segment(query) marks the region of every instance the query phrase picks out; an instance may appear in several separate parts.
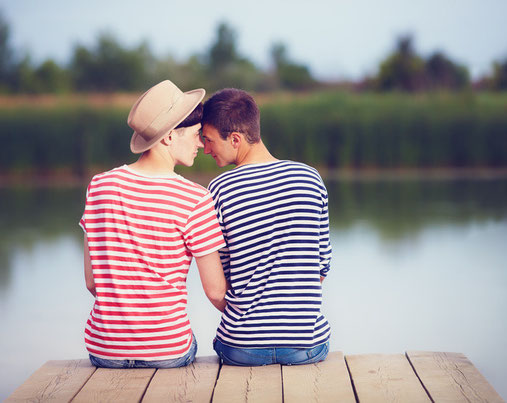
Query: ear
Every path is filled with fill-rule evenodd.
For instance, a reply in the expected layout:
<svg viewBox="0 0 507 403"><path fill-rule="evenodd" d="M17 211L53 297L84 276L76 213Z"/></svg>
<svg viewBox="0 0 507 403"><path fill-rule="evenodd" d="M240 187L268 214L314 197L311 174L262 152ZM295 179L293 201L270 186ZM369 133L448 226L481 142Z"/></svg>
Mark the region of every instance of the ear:
<svg viewBox="0 0 507 403"><path fill-rule="evenodd" d="M235 149L239 148L239 147L243 141L243 135L237 132L232 132L230 135L230 140L231 144Z"/></svg>
<svg viewBox="0 0 507 403"><path fill-rule="evenodd" d="M172 141L172 135L173 135L172 131L163 136L160 142L164 145L167 146L171 145Z"/></svg>

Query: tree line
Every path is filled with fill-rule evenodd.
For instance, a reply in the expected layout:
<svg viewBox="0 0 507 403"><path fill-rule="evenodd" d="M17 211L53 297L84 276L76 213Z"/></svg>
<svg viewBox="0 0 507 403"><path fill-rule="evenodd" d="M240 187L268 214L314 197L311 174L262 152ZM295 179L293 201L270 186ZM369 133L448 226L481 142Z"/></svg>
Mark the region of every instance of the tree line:
<svg viewBox="0 0 507 403"><path fill-rule="evenodd" d="M307 66L291 59L287 46L281 42L274 43L270 48L271 68L263 70L238 51L238 38L235 30L226 23L218 24L214 41L203 53L190 56L187 60L179 61L172 57L156 58L146 42L130 48L121 45L115 36L105 33L99 35L96 43L89 47L79 44L74 47L70 60L62 66L50 58L36 65L28 54L20 57L10 45L9 25L0 12L0 93L26 93L30 94L45 93L140 91L168 77L172 78L182 88L204 87L211 91L223 87L237 87L260 92L283 90L306 90L320 88L330 85L316 79ZM470 88L489 90L507 90L507 59L494 63L492 74L472 84L467 67L457 63L441 52L436 52L425 58L415 51L412 36L403 36L397 40L395 48L381 63L375 76L365 78L356 83L349 83L349 87L359 90L395 91L412 92L435 90L460 90Z"/></svg>

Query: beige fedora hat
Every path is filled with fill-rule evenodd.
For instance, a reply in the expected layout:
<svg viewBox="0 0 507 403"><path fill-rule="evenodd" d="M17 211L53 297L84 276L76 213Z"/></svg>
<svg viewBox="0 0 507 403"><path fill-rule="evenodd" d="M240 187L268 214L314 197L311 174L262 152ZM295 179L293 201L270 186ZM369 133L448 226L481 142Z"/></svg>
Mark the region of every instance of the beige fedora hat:
<svg viewBox="0 0 507 403"><path fill-rule="evenodd" d="M149 149L159 141L164 135L177 126L189 115L202 100L205 94L205 89L198 89L186 92L182 92L178 87L169 80L165 80L146 91L135 103L131 109L127 120L129 125L134 131L131 139L130 148L133 153L140 153Z"/></svg>

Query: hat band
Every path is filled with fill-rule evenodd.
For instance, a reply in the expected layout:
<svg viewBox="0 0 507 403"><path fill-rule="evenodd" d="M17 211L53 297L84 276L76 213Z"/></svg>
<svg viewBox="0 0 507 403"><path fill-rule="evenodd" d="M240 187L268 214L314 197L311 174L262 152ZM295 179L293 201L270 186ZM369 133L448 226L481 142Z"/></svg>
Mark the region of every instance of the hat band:
<svg viewBox="0 0 507 403"><path fill-rule="evenodd" d="M141 137L147 141L152 139L163 129L167 122L167 116L169 113L177 104L183 97L182 93L178 98L176 98L170 107L160 112L148 126L142 131L138 133Z"/></svg>

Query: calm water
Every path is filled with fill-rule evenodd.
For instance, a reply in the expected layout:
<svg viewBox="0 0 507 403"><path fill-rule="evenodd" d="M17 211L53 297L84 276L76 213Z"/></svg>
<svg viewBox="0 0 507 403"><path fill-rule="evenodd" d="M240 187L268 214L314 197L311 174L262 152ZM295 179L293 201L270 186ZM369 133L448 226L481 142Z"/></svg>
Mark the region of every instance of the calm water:
<svg viewBox="0 0 507 403"><path fill-rule="evenodd" d="M364 353L401 353L408 350L454 351L466 354L506 400L507 394L505 381L507 370L507 179L500 180L392 181L349 181L329 183L333 255L332 270L324 284L324 310L332 326L332 350L341 350L347 354ZM87 294L82 273L82 233L77 225L82 209L84 189L48 189L26 190L0 189L0 400L4 399L35 370L48 360L87 357L83 342L83 327L92 303L92 297ZM199 344L199 355L212 355L211 341L219 316L207 301L201 289L197 272L193 266L189 279L189 313Z"/></svg>

